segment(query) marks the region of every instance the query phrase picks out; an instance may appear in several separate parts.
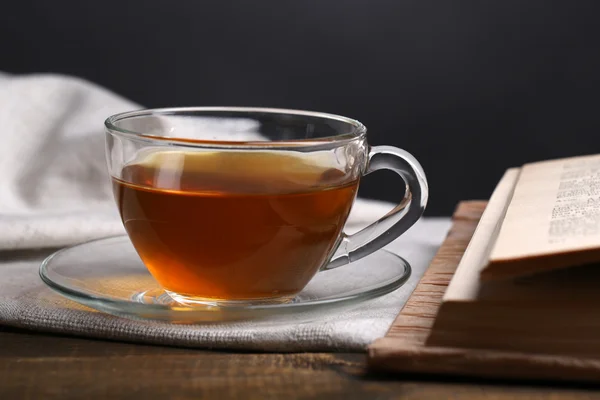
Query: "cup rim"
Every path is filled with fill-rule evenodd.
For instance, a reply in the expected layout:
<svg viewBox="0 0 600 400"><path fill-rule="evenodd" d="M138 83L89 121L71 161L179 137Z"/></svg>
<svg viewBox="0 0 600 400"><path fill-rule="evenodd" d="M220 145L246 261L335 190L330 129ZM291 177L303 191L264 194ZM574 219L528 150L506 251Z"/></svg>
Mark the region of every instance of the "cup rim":
<svg viewBox="0 0 600 400"><path fill-rule="evenodd" d="M112 115L104 121L105 128L112 134L116 134L127 138L131 140L183 147L191 147L204 148L208 147L231 148L254 148L307 147L314 148L333 144L338 145L366 137L366 128L360 121L339 115L322 112L292 109L255 107L200 106L195 107L148 108L124 112ZM236 112L280 114L289 114L299 116L307 116L340 121L352 126L351 132L319 138L258 141L245 141L211 140L170 137L162 137L129 130L118 127L116 123L122 120L134 117L158 115L170 115L183 114L193 112Z"/></svg>

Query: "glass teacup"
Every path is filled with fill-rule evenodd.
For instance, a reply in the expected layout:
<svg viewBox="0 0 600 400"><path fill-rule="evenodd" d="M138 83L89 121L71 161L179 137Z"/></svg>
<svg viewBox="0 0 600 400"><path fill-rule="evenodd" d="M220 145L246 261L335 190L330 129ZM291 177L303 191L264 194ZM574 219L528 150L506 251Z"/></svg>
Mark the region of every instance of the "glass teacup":
<svg viewBox="0 0 600 400"><path fill-rule="evenodd" d="M106 155L116 201L126 230L141 259L160 285L177 301L186 304L248 305L266 302L286 302L301 291L317 272L342 266L366 256L396 239L420 218L427 202L428 190L425 176L419 163L406 151L390 146L371 147L367 144L365 127L359 122L342 116L305 111L254 108L199 107L134 111L112 116L106 120ZM407 192L401 203L380 220L352 235L343 234L343 228L355 198L361 177L379 169L389 169L402 176Z"/></svg>

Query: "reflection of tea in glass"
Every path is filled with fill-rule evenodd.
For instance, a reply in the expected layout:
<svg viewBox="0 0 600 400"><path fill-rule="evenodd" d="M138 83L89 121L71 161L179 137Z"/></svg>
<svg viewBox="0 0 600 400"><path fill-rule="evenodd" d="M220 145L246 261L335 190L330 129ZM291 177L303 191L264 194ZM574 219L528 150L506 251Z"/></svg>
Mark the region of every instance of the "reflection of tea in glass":
<svg viewBox="0 0 600 400"><path fill-rule="evenodd" d="M156 279L166 289L180 295L221 300L234 300L289 297L300 291L326 261L333 250L350 210L358 188L358 180L339 170L311 164L300 157L280 152L179 152L157 152L140 161L123 167L120 179L113 178L114 192L124 225L140 257Z"/></svg>

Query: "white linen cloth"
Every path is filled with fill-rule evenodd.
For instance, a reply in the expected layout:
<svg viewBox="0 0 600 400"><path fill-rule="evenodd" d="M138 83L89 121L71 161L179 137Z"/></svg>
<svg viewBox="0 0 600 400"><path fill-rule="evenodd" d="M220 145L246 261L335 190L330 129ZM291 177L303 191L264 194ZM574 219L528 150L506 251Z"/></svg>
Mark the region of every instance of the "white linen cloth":
<svg viewBox="0 0 600 400"><path fill-rule="evenodd" d="M361 351L371 342L384 334L412 291L444 237L450 225L449 219L424 219L387 248L407 259L412 265L413 275L407 284L393 293L366 303L351 311L306 323L290 322L277 325L245 324L241 327L230 325L176 325L153 321L134 321L111 316L82 307L51 292L39 279L38 270L41 260L54 248L124 232L114 204L105 165L103 123L105 118L116 113L141 107L94 84L77 78L47 74L20 76L0 74L0 272L0 324L39 330L101 338L196 347L242 349L268 351L315 351L338 350ZM384 215L393 206L387 203L358 199L354 207L345 231L352 232Z"/></svg>

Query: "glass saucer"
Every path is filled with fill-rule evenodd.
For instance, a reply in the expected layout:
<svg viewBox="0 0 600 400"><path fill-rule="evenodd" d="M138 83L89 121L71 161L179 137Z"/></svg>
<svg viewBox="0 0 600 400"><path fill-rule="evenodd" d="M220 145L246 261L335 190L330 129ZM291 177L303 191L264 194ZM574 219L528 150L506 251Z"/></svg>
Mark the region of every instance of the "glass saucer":
<svg viewBox="0 0 600 400"><path fill-rule="evenodd" d="M318 316L323 311L331 310L336 312L357 306L366 300L377 298L396 290L408 280L411 272L410 265L402 258L390 252L382 250L360 260L339 268L318 273L303 291L288 303L220 307L207 305L186 306L176 302L160 287L142 263L127 236L118 236L88 242L57 251L42 262L39 275L48 286L64 296L86 306L115 315L129 318L162 320L177 323L200 323L264 319L275 320L295 314L294 318L310 319L313 314Z"/></svg>

